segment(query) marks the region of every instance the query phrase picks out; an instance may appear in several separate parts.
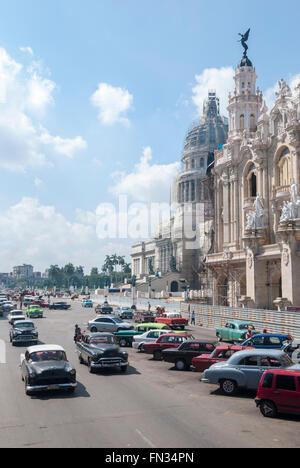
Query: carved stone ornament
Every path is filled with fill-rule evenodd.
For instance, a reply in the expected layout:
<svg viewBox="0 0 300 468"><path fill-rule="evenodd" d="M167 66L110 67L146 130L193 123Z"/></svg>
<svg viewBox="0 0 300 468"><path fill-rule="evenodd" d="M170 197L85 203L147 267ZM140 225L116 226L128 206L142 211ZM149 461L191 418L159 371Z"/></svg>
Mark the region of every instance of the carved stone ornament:
<svg viewBox="0 0 300 468"><path fill-rule="evenodd" d="M254 256L252 252L250 252L252 251L248 252L248 256L247 260L249 269L252 269L254 261Z"/></svg>
<svg viewBox="0 0 300 468"><path fill-rule="evenodd" d="M291 97L292 95L291 89L284 79L281 79L279 82L279 92L276 92L276 97L280 99L283 99L287 97Z"/></svg>
<svg viewBox="0 0 300 468"><path fill-rule="evenodd" d="M289 251L286 247L283 251L282 256L282 260L285 266L288 266L290 261L290 256Z"/></svg>

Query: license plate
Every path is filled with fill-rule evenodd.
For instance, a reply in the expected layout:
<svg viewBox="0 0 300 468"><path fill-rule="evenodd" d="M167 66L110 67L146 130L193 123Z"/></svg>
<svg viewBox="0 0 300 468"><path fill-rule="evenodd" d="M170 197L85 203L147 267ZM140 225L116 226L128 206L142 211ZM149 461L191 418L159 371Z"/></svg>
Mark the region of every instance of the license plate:
<svg viewBox="0 0 300 468"><path fill-rule="evenodd" d="M49 387L48 385L48 390L59 390L60 389L59 385L50 385Z"/></svg>

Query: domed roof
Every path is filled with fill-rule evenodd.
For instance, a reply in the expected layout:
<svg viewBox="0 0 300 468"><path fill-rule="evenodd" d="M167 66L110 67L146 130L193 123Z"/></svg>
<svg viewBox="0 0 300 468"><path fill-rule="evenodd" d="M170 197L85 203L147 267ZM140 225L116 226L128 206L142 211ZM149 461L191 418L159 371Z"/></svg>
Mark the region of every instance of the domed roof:
<svg viewBox="0 0 300 468"><path fill-rule="evenodd" d="M243 57L239 64L239 67L253 67L253 65L249 58L247 56L243 56Z"/></svg>

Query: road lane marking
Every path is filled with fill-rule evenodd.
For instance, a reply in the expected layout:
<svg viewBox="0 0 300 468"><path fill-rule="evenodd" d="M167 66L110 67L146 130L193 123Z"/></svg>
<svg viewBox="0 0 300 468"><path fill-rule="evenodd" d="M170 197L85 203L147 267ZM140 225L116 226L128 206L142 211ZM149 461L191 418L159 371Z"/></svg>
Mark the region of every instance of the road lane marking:
<svg viewBox="0 0 300 468"><path fill-rule="evenodd" d="M137 433L144 441L145 442L152 448L156 448L156 446L146 437L137 429L136 430Z"/></svg>

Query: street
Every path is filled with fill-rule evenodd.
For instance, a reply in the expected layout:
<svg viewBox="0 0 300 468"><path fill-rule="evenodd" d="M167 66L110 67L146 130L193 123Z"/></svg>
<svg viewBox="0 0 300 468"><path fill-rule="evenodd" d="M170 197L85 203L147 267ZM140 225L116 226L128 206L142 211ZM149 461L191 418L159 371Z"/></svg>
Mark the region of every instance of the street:
<svg viewBox="0 0 300 468"><path fill-rule="evenodd" d="M215 386L206 385L200 382L201 374L190 371L178 372L172 369L172 365L164 362L154 362L150 356L129 349L130 368L127 374L117 371L106 371L91 375L86 367L79 364L73 341L74 324L78 323L82 328L94 315L93 309L82 309L80 302L73 302L70 311L54 311L45 309L45 318L36 321L41 342L47 344L59 344L65 348L69 359L77 370L78 388L73 396L62 393L40 394L33 397L26 397L19 370L20 354L25 348L11 346L8 337L9 324L5 318L0 318L0 339L6 342L7 364L0 364L0 447L47 447L164 448L265 447L300 447L299 434L300 417L286 416L273 420L264 419L254 404L255 394L244 393L232 398L223 396ZM194 337L216 340L214 331L191 327Z"/></svg>

